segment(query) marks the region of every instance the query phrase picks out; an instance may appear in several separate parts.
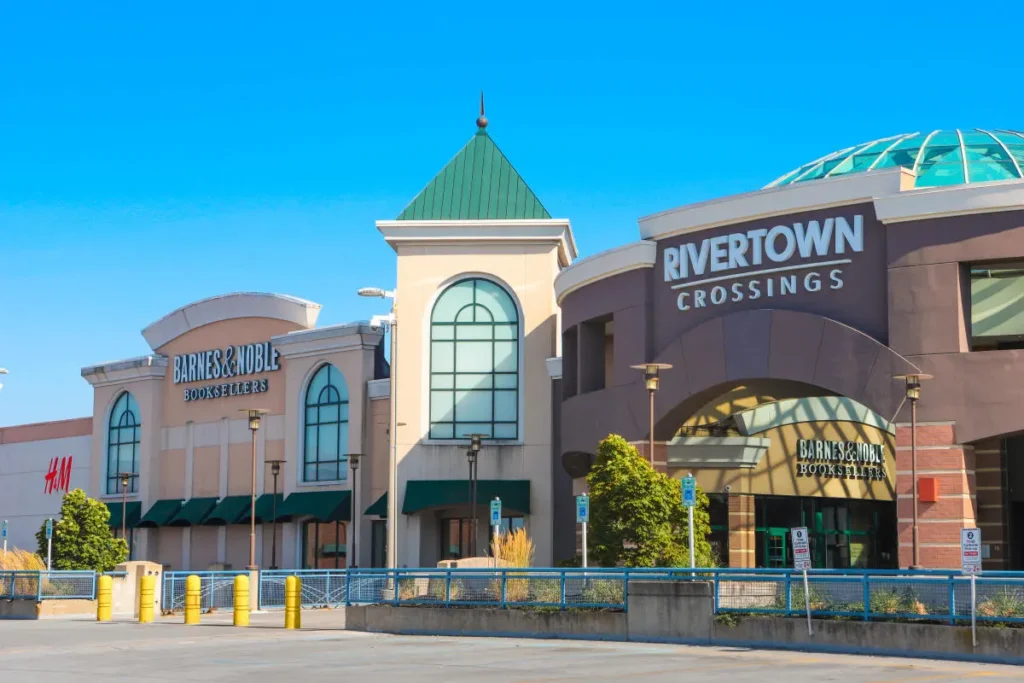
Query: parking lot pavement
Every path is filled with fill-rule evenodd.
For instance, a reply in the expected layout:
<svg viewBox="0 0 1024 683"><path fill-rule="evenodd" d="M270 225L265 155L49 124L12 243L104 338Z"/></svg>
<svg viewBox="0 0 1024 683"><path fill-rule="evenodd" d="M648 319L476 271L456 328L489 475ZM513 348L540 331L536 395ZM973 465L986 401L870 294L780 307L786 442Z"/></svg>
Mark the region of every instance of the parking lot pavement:
<svg viewBox="0 0 1024 683"><path fill-rule="evenodd" d="M254 614L250 629L231 628L229 615L204 615L202 626L183 627L180 617L146 625L123 622L100 624L90 621L0 621L0 679L5 683L106 683L121 681L271 682L368 681L375 683L454 683L484 681L491 683L551 683L576 680L595 682L633 679L652 683L747 682L821 683L826 680L856 683L948 683L981 679L994 682L1024 680L1024 668L934 661L668 645L541 640L395 636L338 631L340 612L304 612L302 631L283 631L281 613Z"/></svg>

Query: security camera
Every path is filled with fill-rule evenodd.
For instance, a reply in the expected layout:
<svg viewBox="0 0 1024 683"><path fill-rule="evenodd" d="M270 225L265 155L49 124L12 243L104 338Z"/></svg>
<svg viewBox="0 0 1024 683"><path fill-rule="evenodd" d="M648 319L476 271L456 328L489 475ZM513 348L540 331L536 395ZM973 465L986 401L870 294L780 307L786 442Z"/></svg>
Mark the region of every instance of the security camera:
<svg viewBox="0 0 1024 683"><path fill-rule="evenodd" d="M725 492L727 493L731 492L731 485L726 485L725 488Z"/></svg>

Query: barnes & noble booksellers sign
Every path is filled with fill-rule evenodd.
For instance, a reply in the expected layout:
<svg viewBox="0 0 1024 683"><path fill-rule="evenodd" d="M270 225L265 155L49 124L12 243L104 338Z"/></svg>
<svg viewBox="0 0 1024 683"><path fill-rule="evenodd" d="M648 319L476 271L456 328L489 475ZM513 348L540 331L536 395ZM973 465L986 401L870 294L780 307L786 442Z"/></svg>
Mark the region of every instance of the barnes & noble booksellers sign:
<svg viewBox="0 0 1024 683"><path fill-rule="evenodd" d="M231 346L224 348L179 355L173 358L173 383L180 384L216 380L220 382L199 387L183 389L185 402L234 396L263 393L268 390L269 382L268 378L244 379L249 376L280 370L279 353L270 342Z"/></svg>

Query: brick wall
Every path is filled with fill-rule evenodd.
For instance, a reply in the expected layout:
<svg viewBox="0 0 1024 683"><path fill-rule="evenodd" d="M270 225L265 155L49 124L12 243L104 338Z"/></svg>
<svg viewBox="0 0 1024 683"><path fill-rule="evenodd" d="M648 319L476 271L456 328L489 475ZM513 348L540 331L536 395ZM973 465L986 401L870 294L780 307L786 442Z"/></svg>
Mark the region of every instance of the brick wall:
<svg viewBox="0 0 1024 683"><path fill-rule="evenodd" d="M756 559L755 510L755 499L754 495L736 494L729 494L728 499L728 567L750 568L755 566Z"/></svg>
<svg viewBox="0 0 1024 683"><path fill-rule="evenodd" d="M917 479L932 478L938 481L938 498L936 502L918 502L919 548L921 566L928 568L956 568L960 566L960 530L965 527L974 527L977 521L977 502L975 496L977 485L975 448L970 445L957 444L954 423L917 423ZM898 424L896 438L896 480L899 541L899 565L908 568L913 562L913 490L910 424Z"/></svg>

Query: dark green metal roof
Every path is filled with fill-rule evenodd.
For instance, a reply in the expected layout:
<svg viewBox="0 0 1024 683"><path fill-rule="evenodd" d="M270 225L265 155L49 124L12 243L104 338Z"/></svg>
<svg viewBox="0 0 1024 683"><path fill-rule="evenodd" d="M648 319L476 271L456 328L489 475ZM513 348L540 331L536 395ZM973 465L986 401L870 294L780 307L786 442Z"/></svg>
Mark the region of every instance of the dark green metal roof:
<svg viewBox="0 0 1024 683"><path fill-rule="evenodd" d="M351 492L347 490L336 490L332 491L306 491L291 493L283 505L279 505L278 510L281 517L311 516L322 522L351 520Z"/></svg>
<svg viewBox="0 0 1024 683"><path fill-rule="evenodd" d="M551 217L539 200L486 132L481 126L471 139L398 216L396 220L471 220L494 219L546 219Z"/></svg>
<svg viewBox="0 0 1024 683"><path fill-rule="evenodd" d="M122 502L107 501L106 504L110 513L110 518L108 522L108 526L114 528L120 528L122 524ZM141 502L137 501L129 501L126 506L127 522L127 526L131 528L138 524L141 516Z"/></svg>
<svg viewBox="0 0 1024 683"><path fill-rule="evenodd" d="M136 526L140 528L155 528L164 526L181 511L185 503L184 499L163 499L155 502L147 512L141 519Z"/></svg>
<svg viewBox="0 0 1024 683"><path fill-rule="evenodd" d="M383 518L387 517L388 506L387 499L387 491L369 507L365 510L364 514L370 516L378 516Z"/></svg>
<svg viewBox="0 0 1024 683"><path fill-rule="evenodd" d="M468 480L411 480L407 482L405 497L402 510L403 514L411 514L427 508L460 505L465 505L469 502ZM486 505L497 496L501 499L503 509L528 514L530 510L530 480L477 480L476 505Z"/></svg>
<svg viewBox="0 0 1024 683"><path fill-rule="evenodd" d="M251 502L250 496L246 495L237 495L235 496L228 496L221 500L204 521L204 524L213 525L227 525L239 523L240 518L248 512Z"/></svg>
<svg viewBox="0 0 1024 683"><path fill-rule="evenodd" d="M206 498L193 498L187 501L185 504L171 520L167 522L167 526L176 527L192 526L201 524L217 505L218 498L214 497L208 497Z"/></svg>

